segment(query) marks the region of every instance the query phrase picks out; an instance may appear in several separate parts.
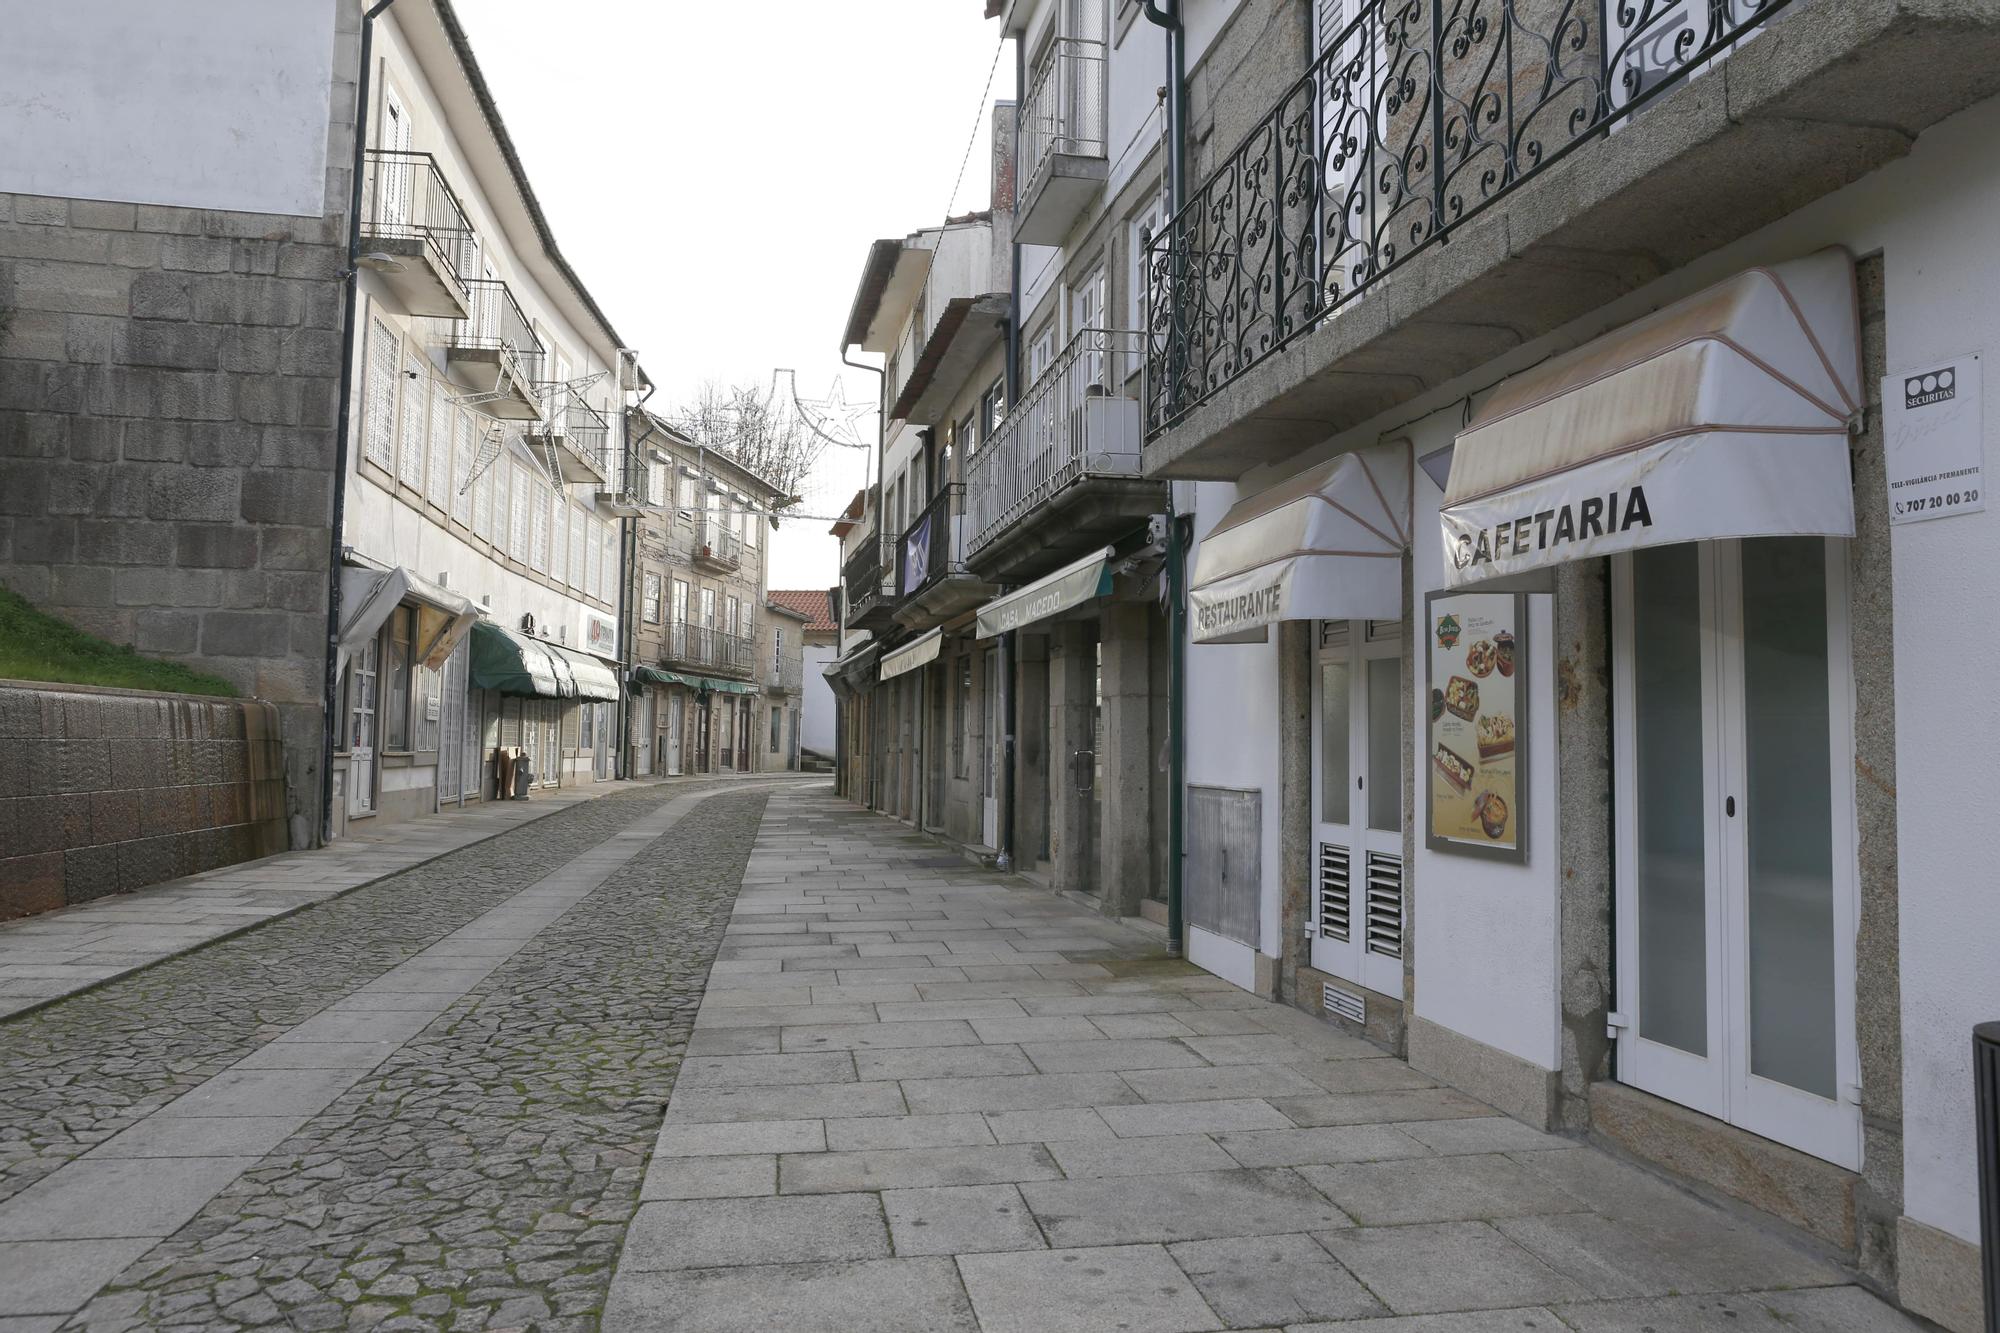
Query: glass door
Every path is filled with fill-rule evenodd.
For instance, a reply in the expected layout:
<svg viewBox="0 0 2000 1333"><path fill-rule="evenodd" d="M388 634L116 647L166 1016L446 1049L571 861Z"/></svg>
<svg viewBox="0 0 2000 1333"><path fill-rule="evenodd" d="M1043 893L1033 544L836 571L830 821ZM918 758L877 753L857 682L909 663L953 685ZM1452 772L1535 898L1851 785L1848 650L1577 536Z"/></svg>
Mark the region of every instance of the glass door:
<svg viewBox="0 0 2000 1333"><path fill-rule="evenodd" d="M999 769L1003 747L1000 743L1000 656L997 646L986 649L983 662L983 680L984 684L982 750L982 840L985 847L999 847Z"/></svg>
<svg viewBox="0 0 2000 1333"><path fill-rule="evenodd" d="M374 814L373 795L375 777L377 686L377 639L371 638L356 648L351 659L348 794L348 814L350 818Z"/></svg>
<svg viewBox="0 0 2000 1333"><path fill-rule="evenodd" d="M682 737L685 696L676 691L667 695L667 715L665 729L661 739L665 754L665 773L677 776L682 774Z"/></svg>
<svg viewBox="0 0 2000 1333"><path fill-rule="evenodd" d="M1318 623L1313 697L1314 765L1313 924L1311 966L1389 996L1402 996L1402 637L1396 622L1332 621Z"/></svg>
<svg viewBox="0 0 2000 1333"><path fill-rule="evenodd" d="M1861 1148L1853 1009L1855 895L1851 675L1847 644L1844 543L1815 538L1769 538L1644 550L1614 562L1615 701L1621 1080L1849 1168L1859 1167Z"/></svg>

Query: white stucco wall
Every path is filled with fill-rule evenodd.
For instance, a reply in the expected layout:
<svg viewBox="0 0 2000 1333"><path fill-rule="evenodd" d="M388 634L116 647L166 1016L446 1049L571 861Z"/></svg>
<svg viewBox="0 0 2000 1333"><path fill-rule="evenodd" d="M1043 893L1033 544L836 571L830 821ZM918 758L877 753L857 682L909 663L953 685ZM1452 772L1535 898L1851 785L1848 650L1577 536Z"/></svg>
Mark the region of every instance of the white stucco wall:
<svg viewBox="0 0 2000 1333"><path fill-rule="evenodd" d="M836 657L835 645L806 643L803 648L803 673L801 731L800 748L828 756L835 754L836 702L831 687L823 675L824 670Z"/></svg>
<svg viewBox="0 0 2000 1333"><path fill-rule="evenodd" d="M133 0L0 0L7 72L0 82L0 124L6 125L6 150L0 153L0 192L306 216L321 216L325 200L336 0L202 0L199 4Z"/></svg>

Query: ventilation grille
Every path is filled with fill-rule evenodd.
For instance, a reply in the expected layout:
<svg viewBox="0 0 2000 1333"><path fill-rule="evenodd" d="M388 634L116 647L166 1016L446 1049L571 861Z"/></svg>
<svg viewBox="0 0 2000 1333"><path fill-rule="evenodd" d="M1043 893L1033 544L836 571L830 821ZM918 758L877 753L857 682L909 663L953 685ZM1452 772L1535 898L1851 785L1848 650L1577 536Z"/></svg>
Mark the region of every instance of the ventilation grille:
<svg viewBox="0 0 2000 1333"><path fill-rule="evenodd" d="M1319 932L1321 937L1341 941L1349 941L1351 928L1350 855L1348 849L1329 843L1321 843L1319 849L1318 907Z"/></svg>
<svg viewBox="0 0 2000 1333"><path fill-rule="evenodd" d="M1365 640L1370 643L1396 641L1400 639L1402 634L1402 622L1398 619L1393 620L1370 620L1365 624Z"/></svg>
<svg viewBox="0 0 2000 1333"><path fill-rule="evenodd" d="M1403 953L1403 913L1402 902L1403 868L1400 858L1382 853L1368 853L1366 865L1366 947L1369 952L1400 959Z"/></svg>
<svg viewBox="0 0 2000 1333"><path fill-rule="evenodd" d="M1329 1013L1358 1024L1365 1024L1365 1002L1360 994L1337 987L1329 982L1323 985L1323 1008Z"/></svg>
<svg viewBox="0 0 2000 1333"><path fill-rule="evenodd" d="M1320 621L1319 647L1323 649L1347 646L1350 639L1349 622L1344 620Z"/></svg>

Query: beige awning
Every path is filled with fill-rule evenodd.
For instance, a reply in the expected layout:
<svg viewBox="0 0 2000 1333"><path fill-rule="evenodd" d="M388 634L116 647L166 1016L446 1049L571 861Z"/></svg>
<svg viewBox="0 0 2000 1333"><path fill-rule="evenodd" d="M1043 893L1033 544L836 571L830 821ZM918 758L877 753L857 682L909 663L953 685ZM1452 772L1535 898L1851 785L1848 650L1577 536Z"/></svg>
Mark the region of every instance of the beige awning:
<svg viewBox="0 0 2000 1333"><path fill-rule="evenodd" d="M939 626L910 642L884 654L880 661L879 678L886 681L933 662L940 654L943 630Z"/></svg>
<svg viewBox="0 0 2000 1333"><path fill-rule="evenodd" d="M343 663L355 647L375 636L397 606L408 603L416 609L415 659L434 669L440 669L479 618L479 610L469 599L400 567L386 570L345 565L340 572L343 614L337 655Z"/></svg>
<svg viewBox="0 0 2000 1333"><path fill-rule="evenodd" d="M1405 440L1341 456L1239 500L1198 544L1189 599L1193 638L1199 642L1261 642L1271 624L1294 619L1397 619L1403 615L1402 556L1408 546L1412 451Z"/></svg>
<svg viewBox="0 0 2000 1333"><path fill-rule="evenodd" d="M1113 548L1105 547L1025 586L1001 595L977 610L976 633L980 639L994 638L1056 616L1111 592L1109 564Z"/></svg>
<svg viewBox="0 0 2000 1333"><path fill-rule="evenodd" d="M1862 404L1856 292L1851 256L1833 248L1774 267L1752 269L1507 380L1495 391L1456 440L1441 515L1448 584L1456 586L1563 562L1667 543L1748 536L1853 534L1847 424Z"/></svg>

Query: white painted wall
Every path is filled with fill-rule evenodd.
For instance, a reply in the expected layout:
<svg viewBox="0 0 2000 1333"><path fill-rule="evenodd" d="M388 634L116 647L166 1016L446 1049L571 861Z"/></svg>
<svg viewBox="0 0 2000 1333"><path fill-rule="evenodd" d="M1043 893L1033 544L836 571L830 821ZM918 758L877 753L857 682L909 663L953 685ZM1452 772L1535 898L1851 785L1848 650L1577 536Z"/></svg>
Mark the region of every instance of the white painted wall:
<svg viewBox="0 0 2000 1333"><path fill-rule="evenodd" d="M0 33L5 33L6 77L0 80L0 124L7 126L0 161L0 191L198 208L309 216L324 214L336 0L204 0L194 3L125 0L0 0Z"/></svg>
<svg viewBox="0 0 2000 1333"><path fill-rule="evenodd" d="M803 684L801 698L801 748L829 756L836 752L836 700L823 672L836 659L836 645L807 642L803 647Z"/></svg>

